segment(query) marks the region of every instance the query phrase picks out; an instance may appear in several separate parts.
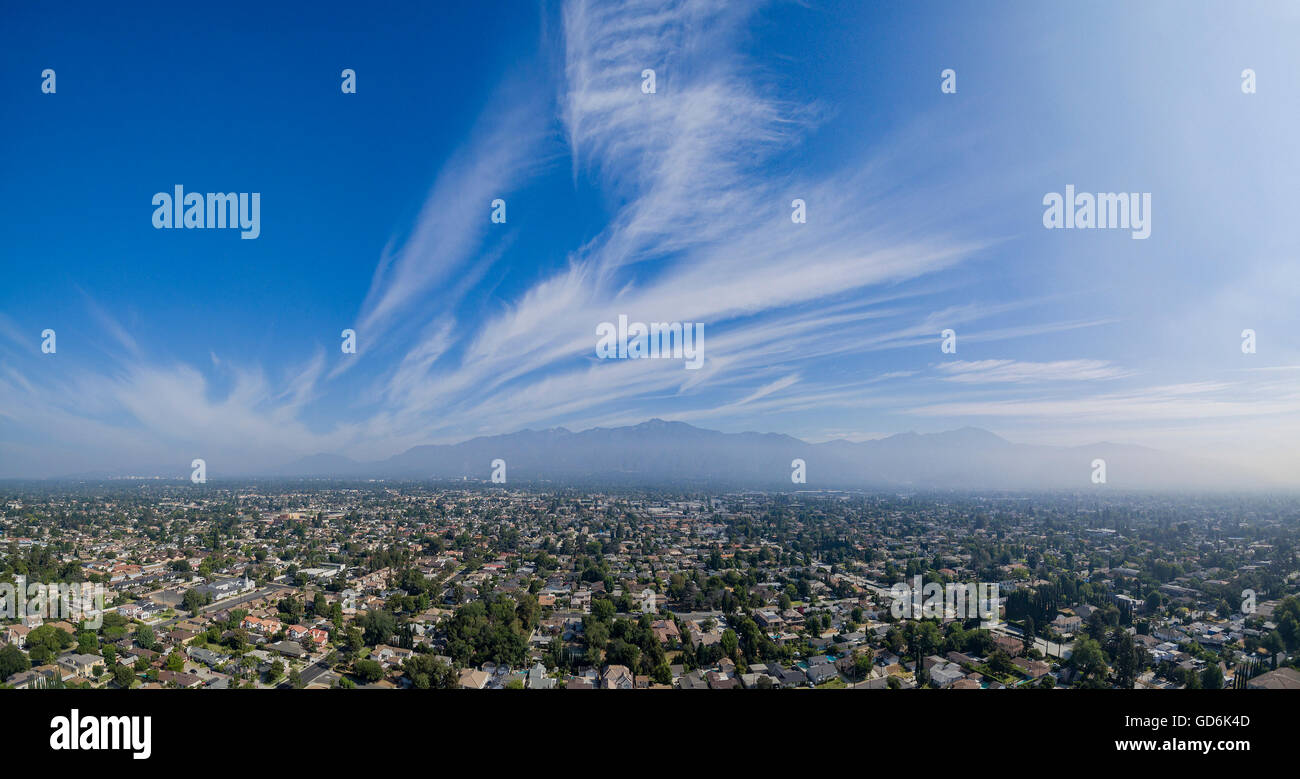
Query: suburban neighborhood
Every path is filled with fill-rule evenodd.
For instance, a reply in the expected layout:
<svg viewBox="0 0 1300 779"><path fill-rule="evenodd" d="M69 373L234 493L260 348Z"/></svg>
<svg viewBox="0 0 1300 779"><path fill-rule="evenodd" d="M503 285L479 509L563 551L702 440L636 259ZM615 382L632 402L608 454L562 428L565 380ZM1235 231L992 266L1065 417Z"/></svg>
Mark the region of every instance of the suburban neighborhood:
<svg viewBox="0 0 1300 779"><path fill-rule="evenodd" d="M0 681L8 688L373 689L733 689L1300 688L1300 568L1296 508L1235 501L1230 512L1208 500L1153 506L1142 500L825 493L686 495L529 490L477 485L447 487L376 483L193 489L181 485L122 483L57 491L7 490L0 533L0 592L15 593L17 582L85 582L103 586L105 608L97 627L5 606L0 633ZM953 613L899 619L894 587L915 582L995 584L998 595L986 620Z"/></svg>

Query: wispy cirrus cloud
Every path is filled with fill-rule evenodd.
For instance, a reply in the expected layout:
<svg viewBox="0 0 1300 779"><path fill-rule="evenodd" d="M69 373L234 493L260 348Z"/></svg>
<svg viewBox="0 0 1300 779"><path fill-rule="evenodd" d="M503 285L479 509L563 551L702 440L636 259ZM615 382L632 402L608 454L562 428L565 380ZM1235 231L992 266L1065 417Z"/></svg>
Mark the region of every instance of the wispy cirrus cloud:
<svg viewBox="0 0 1300 779"><path fill-rule="evenodd" d="M914 310L853 309L841 300L848 291L914 279L958 263L982 246L974 241L900 239L861 214L875 207L887 183L870 179L871 164L855 165L817 181L772 174L772 154L796 142L817 121L818 106L777 99L761 89L732 34L754 7L697 1L668 3L567 3L563 10L564 78L558 101L577 181L619 204L602 230L573 250L568 268L539 280L462 336L458 359L443 330L412 348L382 394L401 405L393 414L418 417L436 408L454 411L456 422L467 427L507 413L516 425L600 412L601 407L671 395L680 406L743 375L747 386L730 402L700 401L705 407L729 407L757 391L779 392L793 364L881 343L926 326ZM621 314L637 321L704 321L709 336L705 371L686 373L670 363L592 364L594 327ZM789 203L796 196L813 204L813 225L791 224ZM657 92L645 95L639 88L644 68L656 69ZM862 324L874 321L874 332L863 337ZM436 353L445 359L414 359Z"/></svg>
<svg viewBox="0 0 1300 779"><path fill-rule="evenodd" d="M1249 385L1233 382L1198 381L1180 384L1147 386L1121 391L1052 398L1007 398L941 401L913 406L906 413L920 416L969 417L1047 418L1063 421L1091 418L1113 422L1127 420L1191 420L1245 418L1280 418L1300 414L1300 392L1293 387Z"/></svg>
<svg viewBox="0 0 1300 779"><path fill-rule="evenodd" d="M702 421L863 401L862 392L882 378L843 383L800 378L805 368L842 355L911 347L933 340L941 326L975 322L1007 310L1007 304L934 310L921 300L952 283L938 277L927 287L899 287L960 264L988 246L987 241L936 232L923 198L896 199L897 182L882 173L897 149L863 149L838 168L813 176L786 167L783 155L819 125L824 106L779 96L742 49L742 27L762 6L703 0L596 2L573 0L563 5L556 99L532 82L507 81L443 166L410 230L381 256L356 318L362 354L332 363L319 350L276 375L224 358L212 362L230 387L192 366L151 362L123 327L104 326L127 351L114 372L83 375L82 383L107 383L99 418L172 447L189 443L236 458L241 445L271 460L288 453L343 452L362 457L384 457L412 445L549 423L592 424L657 415ZM610 204L607 222L571 246L566 267L539 276L472 318L456 312L461 303L484 294L480 284L500 258L519 247L510 231L489 234L488 206L552 164L557 133L568 147L574 185ZM595 326L622 314L641 321L704 322L708 336L704 370L686 371L675 361L596 361L593 352ZM318 403L340 404L331 382L364 360L370 379L332 424L319 424ZM69 427L77 412L46 403L53 425ZM808 203L808 224L796 224L789 218L794 197ZM647 95L640 89L644 69L656 70L657 91Z"/></svg>
<svg viewBox="0 0 1300 779"><path fill-rule="evenodd" d="M946 381L962 383L1026 383L1072 381L1092 381L1122 378L1133 375L1132 371L1113 365L1110 361L1082 359L1045 362L1034 362L1005 359L974 361L957 360L938 364L937 369Z"/></svg>
<svg viewBox="0 0 1300 779"><path fill-rule="evenodd" d="M487 271L493 252L483 250L490 223L490 203L511 193L547 163L546 142L551 129L547 119L549 105L538 85L516 80L502 87L471 131L467 142L445 162L408 237L396 246L389 245L377 266L358 318L359 328L368 335L366 341L381 341L394 318L435 294L443 305L450 307Z"/></svg>
<svg viewBox="0 0 1300 779"><path fill-rule="evenodd" d="M1058 147L1046 158L1009 153L1011 185L971 163L1015 127L981 126L979 146L955 128L957 95L931 114L908 105L909 119L865 141L821 136L846 92L782 78L789 59L757 50L750 32L768 4L697 0L568 0L560 6L552 50L512 52L511 74L452 148L434 147L443 160L411 222L392 236L368 280L346 294L362 353L348 356L310 341L281 343L266 361L217 342L192 344L204 357L188 365L139 322L152 315L145 306L103 307L86 295L84 309L105 360L83 361L76 345L42 362L34 323L0 316L0 403L5 473L65 472L118 459L154 464L199 456L253 470L321 451L375 460L413 446L532 426L625 424L656 416L724 427L748 425L820 439L909 425L983 422L1031 432L1071 429L1081 436L1110 425L1261 429L1297 415L1296 394L1282 381L1294 354L1277 351L1263 381L1185 381L1122 354L1112 360L1025 358L1023 350L1051 335L1057 354L1099 354L1117 342L1106 327L1136 315L1138 306L1081 305L1129 283L1073 257L1090 287L1055 285L1068 265L1049 250L1020 263L1001 255L1021 223L1037 229L1037 197L1000 196L1056 164ZM595 327L622 314L639 321L702 322L707 336L703 369L688 371L673 360L600 361L594 354ZM542 178L591 211L532 228L489 224L490 201L522 192ZM1224 306L1249 313L1259 286L1287 289L1283 274L1244 280ZM957 328L963 359L940 358L939 332ZM795 197L807 202L807 224L790 221ZM640 89L647 68L656 72L655 94ZM966 152L962 166L949 165L953 148ZM1282 349L1275 328L1260 343ZM871 94L852 109L871 115ZM1131 267L1167 272L1145 258Z"/></svg>

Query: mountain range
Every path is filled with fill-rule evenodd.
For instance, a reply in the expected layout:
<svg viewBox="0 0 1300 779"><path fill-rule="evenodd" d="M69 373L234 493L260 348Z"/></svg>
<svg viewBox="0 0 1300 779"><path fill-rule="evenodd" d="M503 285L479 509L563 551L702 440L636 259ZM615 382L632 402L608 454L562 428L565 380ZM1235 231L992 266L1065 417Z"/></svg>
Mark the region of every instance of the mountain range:
<svg viewBox="0 0 1300 779"><path fill-rule="evenodd" d="M557 428L480 437L455 444L417 446L385 460L365 462L327 453L299 459L270 474L281 477L490 480L495 459L505 460L507 483L547 481L568 485L687 486L715 488L796 489L843 488L1006 489L1092 489L1095 459L1105 460L1107 485L1119 488L1157 489L1262 487L1247 474L1186 456L1138 446L1103 442L1084 446L1062 447L1012 443L987 430L970 427L932 434L902 433L875 440L809 443L787 435L770 433L726 433L653 418L635 426L590 429L578 432ZM806 484L792 482L793 460L805 462Z"/></svg>

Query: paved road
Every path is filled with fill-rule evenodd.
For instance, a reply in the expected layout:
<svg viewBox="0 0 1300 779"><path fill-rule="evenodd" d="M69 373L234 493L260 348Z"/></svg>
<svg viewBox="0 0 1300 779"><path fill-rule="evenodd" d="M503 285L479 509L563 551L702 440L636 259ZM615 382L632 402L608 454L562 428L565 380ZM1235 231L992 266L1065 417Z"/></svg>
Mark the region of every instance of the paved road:
<svg viewBox="0 0 1300 779"><path fill-rule="evenodd" d="M1068 657L1073 648L1073 642L1063 644L1051 643L1040 637L1035 637L1034 645L1042 654L1060 659ZM1004 623L990 629L994 633L1008 636L1023 640L1023 630L1018 627Z"/></svg>
<svg viewBox="0 0 1300 779"><path fill-rule="evenodd" d="M305 669L301 674L304 685L309 685L315 681L330 670L328 664L322 659L313 664Z"/></svg>

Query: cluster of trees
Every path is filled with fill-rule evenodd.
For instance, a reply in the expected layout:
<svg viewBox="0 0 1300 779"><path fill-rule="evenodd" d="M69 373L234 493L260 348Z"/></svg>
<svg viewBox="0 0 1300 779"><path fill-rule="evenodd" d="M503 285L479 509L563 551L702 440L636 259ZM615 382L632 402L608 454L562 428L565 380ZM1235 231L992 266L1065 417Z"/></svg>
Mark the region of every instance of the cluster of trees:
<svg viewBox="0 0 1300 779"><path fill-rule="evenodd" d="M1047 583L1031 589L1018 589L1004 595L1005 614L1008 620L1022 621L1028 618L1041 628L1051 622L1059 610L1069 605L1080 603L1092 603L1096 605L1109 605L1109 597L1106 592L1095 590L1091 583L1081 582L1071 575L1049 574Z"/></svg>
<svg viewBox="0 0 1300 779"><path fill-rule="evenodd" d="M437 659L434 655L427 653L416 653L403 664L403 669L411 680L416 689L455 689L459 684L459 677L454 667Z"/></svg>
<svg viewBox="0 0 1300 779"><path fill-rule="evenodd" d="M212 597L210 593L201 593L197 590L192 588L186 591L183 596L183 604L186 610L190 611L192 615L198 616L202 608L212 602Z"/></svg>
<svg viewBox="0 0 1300 779"><path fill-rule="evenodd" d="M719 574L705 576L700 570L694 570L688 575L677 573L670 577L667 590L670 599L684 610L693 611L720 610L728 614L742 608L759 606L757 599L751 599L747 588L758 580L754 573L731 568Z"/></svg>
<svg viewBox="0 0 1300 779"><path fill-rule="evenodd" d="M0 647L0 683L15 674L24 672L32 668L29 659L18 647L10 644Z"/></svg>
<svg viewBox="0 0 1300 779"><path fill-rule="evenodd" d="M605 597L592 601L592 612L583 618L583 635L586 651L584 659L587 663L598 667L616 664L626 666L636 674L649 676L663 684L671 683L672 675L667 663L665 651L653 632L651 615L643 614L636 620L625 617L617 617L614 603Z"/></svg>
<svg viewBox="0 0 1300 779"><path fill-rule="evenodd" d="M462 667L476 666L488 661L520 667L526 660L528 637L538 624L541 615L536 598L523 592L514 598L496 594L461 606L447 623L447 651L454 661Z"/></svg>
<svg viewBox="0 0 1300 779"><path fill-rule="evenodd" d="M52 662L59 654L68 649L76 642L72 635L65 631L47 623L39 626L30 632L27 637L27 650L32 662L38 666Z"/></svg>
<svg viewBox="0 0 1300 779"><path fill-rule="evenodd" d="M11 541L7 547L7 552L0 563L0 581L15 583L18 576L24 577L29 582L81 582L86 580L81 561L77 559L63 560L63 553L71 550L62 548L55 544L30 546L24 551L20 551L16 542Z"/></svg>
<svg viewBox="0 0 1300 779"><path fill-rule="evenodd" d="M1287 597L1274 609L1272 620L1277 627L1259 639L1257 646L1263 648L1271 654L1283 652L1300 652L1300 597ZM1254 651L1253 641L1247 643L1247 649Z"/></svg>
<svg viewBox="0 0 1300 779"><path fill-rule="evenodd" d="M1090 688L1106 688L1112 686L1128 689L1133 687L1138 676L1151 659L1145 649L1135 641L1125 628L1117 624L1104 625L1097 617L1105 612L1098 611L1093 613L1086 633L1075 640L1072 655L1069 662L1076 674L1073 682L1075 686ZM1222 686L1222 675L1217 686Z"/></svg>

